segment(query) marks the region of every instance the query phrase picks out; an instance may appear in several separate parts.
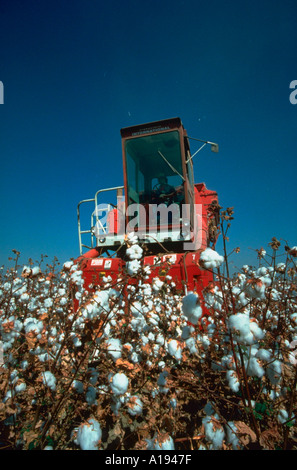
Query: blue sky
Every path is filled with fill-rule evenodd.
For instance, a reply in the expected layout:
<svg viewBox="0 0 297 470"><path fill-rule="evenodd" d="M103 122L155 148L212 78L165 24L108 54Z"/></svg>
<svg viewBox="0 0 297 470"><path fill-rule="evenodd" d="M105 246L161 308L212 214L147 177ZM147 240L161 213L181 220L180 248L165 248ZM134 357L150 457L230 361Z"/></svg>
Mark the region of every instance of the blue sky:
<svg viewBox="0 0 297 470"><path fill-rule="evenodd" d="M240 245L241 251L235 260L237 267L250 262L254 249L267 246L273 236L286 239L291 245L297 245L296 187L297 163L297 106L290 103L290 83L297 78L297 1L253 1L141 0L83 0L0 0L0 79L4 85L4 104L0 106L1 207L0 264L6 264L13 248L21 251L21 262L26 263L29 257L39 261L41 254L47 254L50 261L55 255L62 262L78 255L76 206L80 200L93 197L97 189L123 184L120 129L127 126L176 116L180 117L190 136L218 142L220 147L219 155L204 149L194 160L196 182L205 182L209 188L218 191L221 206L234 206L235 216L230 233L230 250Z"/></svg>

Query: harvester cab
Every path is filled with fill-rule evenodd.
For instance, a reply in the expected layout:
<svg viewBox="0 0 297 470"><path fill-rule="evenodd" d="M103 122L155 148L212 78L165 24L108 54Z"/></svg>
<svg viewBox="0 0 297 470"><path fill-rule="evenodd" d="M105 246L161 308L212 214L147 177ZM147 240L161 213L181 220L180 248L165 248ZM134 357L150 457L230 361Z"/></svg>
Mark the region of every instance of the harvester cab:
<svg viewBox="0 0 297 470"><path fill-rule="evenodd" d="M127 260L126 253L126 242L128 234L135 233L144 251L142 263L150 267L151 277L162 277L165 273L172 277L178 289L185 290L201 290L213 277L212 273L200 270L199 259L201 251L210 246L215 247L218 231L217 209L218 205L217 193L207 189L204 183L194 184L193 165L193 156L209 143L213 151L219 150L216 143L195 139L203 144L195 154L191 155L188 135L179 117L165 120L125 128L121 129L124 181L124 185L97 191L94 198L81 201L78 205L78 226L80 253L78 261L82 263L86 288L99 286L103 277L108 277L114 284L125 270ZM86 230L81 229L81 207L87 203L93 204L91 219L91 227ZM99 197L106 197L114 194L113 202L99 204ZM81 239L87 235L90 237L90 245L84 245Z"/></svg>

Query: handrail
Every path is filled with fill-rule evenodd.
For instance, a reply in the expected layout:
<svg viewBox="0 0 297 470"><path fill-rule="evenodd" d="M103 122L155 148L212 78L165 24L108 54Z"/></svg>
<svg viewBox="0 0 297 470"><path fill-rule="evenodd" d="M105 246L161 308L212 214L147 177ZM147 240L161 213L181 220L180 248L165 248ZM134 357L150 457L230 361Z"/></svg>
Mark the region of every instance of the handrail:
<svg viewBox="0 0 297 470"><path fill-rule="evenodd" d="M101 189L96 192L94 198L90 199L86 199L79 202L77 206L78 229L79 247L80 255L82 255L82 248L87 246L83 244L82 243L82 239L81 235L83 234L90 233L91 235L91 248L94 248L94 236L91 229L87 230L81 230L80 208L80 206L84 203L94 202L95 204L95 209L92 213L91 218L91 228L94 226L93 221L93 215L95 211L96 217L96 222L99 220L98 217L97 211L96 211L99 192L100 193L111 191L116 191L124 189L124 186L117 186L111 188Z"/></svg>

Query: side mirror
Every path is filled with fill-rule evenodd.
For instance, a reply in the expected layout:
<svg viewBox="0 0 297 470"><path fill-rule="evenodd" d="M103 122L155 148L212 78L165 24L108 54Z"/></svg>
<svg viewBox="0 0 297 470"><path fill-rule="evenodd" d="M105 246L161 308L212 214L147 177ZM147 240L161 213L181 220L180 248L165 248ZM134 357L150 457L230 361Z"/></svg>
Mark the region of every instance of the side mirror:
<svg viewBox="0 0 297 470"><path fill-rule="evenodd" d="M219 152L219 148L218 144L214 143L211 143L211 151L215 153L218 153Z"/></svg>

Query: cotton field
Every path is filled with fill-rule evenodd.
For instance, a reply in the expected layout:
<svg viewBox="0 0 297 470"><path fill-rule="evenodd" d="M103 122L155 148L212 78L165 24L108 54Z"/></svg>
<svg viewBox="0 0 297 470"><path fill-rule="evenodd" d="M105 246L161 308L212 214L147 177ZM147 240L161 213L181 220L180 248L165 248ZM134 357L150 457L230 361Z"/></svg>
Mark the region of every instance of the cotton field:
<svg viewBox="0 0 297 470"><path fill-rule="evenodd" d="M45 264L45 260L19 267L19 252L14 251L14 267L1 270L0 299L1 363L1 405L0 446L7 449L86 450L209 450L296 449L297 319L297 247L282 247L275 238L266 249L258 250L259 266L245 266L232 276L226 274L227 255L208 248L201 255L201 268L214 270L215 282L206 287L201 297L195 292L179 293L170 276L148 283L148 267L142 266L143 251L134 234L127 247L128 262L126 272L116 284L105 278L104 285L91 293L85 290L81 267L73 262ZM276 262L282 249L284 261ZM203 314L203 304L207 307L208 315ZM136 282L129 284L131 274Z"/></svg>

